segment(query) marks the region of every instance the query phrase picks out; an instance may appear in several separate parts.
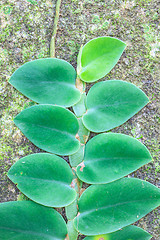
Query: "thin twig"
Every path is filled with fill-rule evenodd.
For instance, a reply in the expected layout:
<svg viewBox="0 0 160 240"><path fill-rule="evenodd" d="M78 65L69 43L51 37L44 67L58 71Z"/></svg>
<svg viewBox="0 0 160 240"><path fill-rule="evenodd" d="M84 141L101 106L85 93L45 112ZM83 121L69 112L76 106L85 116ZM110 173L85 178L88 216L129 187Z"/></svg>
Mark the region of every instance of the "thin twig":
<svg viewBox="0 0 160 240"><path fill-rule="evenodd" d="M56 5L56 10L54 22L53 31L50 43L50 57L53 58L55 57L55 41L57 30L58 23L60 10L61 0L57 0Z"/></svg>

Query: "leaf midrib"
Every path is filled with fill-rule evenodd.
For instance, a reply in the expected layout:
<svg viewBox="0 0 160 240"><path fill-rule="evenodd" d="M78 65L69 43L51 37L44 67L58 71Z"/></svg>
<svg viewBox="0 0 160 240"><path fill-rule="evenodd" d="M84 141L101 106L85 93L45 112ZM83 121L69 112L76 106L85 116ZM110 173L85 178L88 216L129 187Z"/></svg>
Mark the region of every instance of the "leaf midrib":
<svg viewBox="0 0 160 240"><path fill-rule="evenodd" d="M110 157L108 158L100 158L85 160L84 158L84 163L97 162L98 161L113 160L118 160L116 159L120 160L124 160L122 159L128 160L126 159L130 160L134 159L138 160L136 159L141 160L148 160L150 159L144 158L136 157L138 158L132 157ZM151 159L149 160L151 161Z"/></svg>
<svg viewBox="0 0 160 240"><path fill-rule="evenodd" d="M68 188L72 188L69 186L69 182L68 184L64 182L55 180L54 179L52 180L39 178L27 176L20 175L22 176L16 176L12 174L8 174L9 177L13 176L14 177L21 179L23 178L28 179L40 181L49 182L53 182L58 184L59 185L60 184L66 186Z"/></svg>
<svg viewBox="0 0 160 240"><path fill-rule="evenodd" d="M38 85L49 83L53 84L62 85L68 86L72 88L76 89L75 85L71 83L67 83L62 81L61 82L55 81L39 81L39 79L36 81L34 81L35 86L38 82ZM27 84L34 82L32 81L34 80L31 79L27 80Z"/></svg>
<svg viewBox="0 0 160 240"><path fill-rule="evenodd" d="M93 63L99 61L99 59L103 58L108 55L112 55L114 53L111 51L107 51L109 52L106 52L100 56L93 60L84 67L83 67L81 63L82 69L83 70L79 73L82 74L84 71L85 73L85 71L90 65L95 64ZM115 63L116 60L117 62L117 57L114 58L114 64L113 62L110 66L114 65ZM121 53L119 57L118 55L118 60L119 58L121 55ZM122 47L118 47L116 49L120 48Z"/></svg>
<svg viewBox="0 0 160 240"><path fill-rule="evenodd" d="M100 109L104 109L108 107L111 107L123 105L134 104L135 107L135 101L129 101L125 102L121 101L123 102L119 102L111 104L101 104L91 107L87 107L90 109L88 110ZM138 107L140 107L139 104Z"/></svg>
<svg viewBox="0 0 160 240"><path fill-rule="evenodd" d="M152 200L149 198L145 198L147 199L139 200L134 200L133 202L133 200L121 203L119 203L112 205L102 207L98 207L94 209L89 210L82 212L80 212L80 216L86 215L93 212L98 212L100 210L104 210L109 208L113 208L117 206L129 204L127 203L132 203L141 202L148 201ZM153 198L152 199L153 201Z"/></svg>
<svg viewBox="0 0 160 240"><path fill-rule="evenodd" d="M40 236L49 237L54 240L59 240L62 238L56 238L51 235L43 233L35 232L30 230L26 231L28 230L17 229L9 227L1 227L0 225L0 229L8 230L13 231L20 233L26 233L32 235Z"/></svg>
<svg viewBox="0 0 160 240"><path fill-rule="evenodd" d="M53 131L58 132L62 134L67 135L74 139L75 141L75 137L74 134L69 133L65 131L60 130L53 128L38 124L32 123L31 124L28 120L27 122L23 120L15 119L16 121L20 121L20 124L26 123L29 124L33 126L38 126L38 127L47 129Z"/></svg>
<svg viewBox="0 0 160 240"><path fill-rule="evenodd" d="M40 82L46 84L47 83L51 83L61 85L65 84L63 85L69 86L76 89L75 85L71 83L67 83L62 81L63 82L53 81L42 81Z"/></svg>

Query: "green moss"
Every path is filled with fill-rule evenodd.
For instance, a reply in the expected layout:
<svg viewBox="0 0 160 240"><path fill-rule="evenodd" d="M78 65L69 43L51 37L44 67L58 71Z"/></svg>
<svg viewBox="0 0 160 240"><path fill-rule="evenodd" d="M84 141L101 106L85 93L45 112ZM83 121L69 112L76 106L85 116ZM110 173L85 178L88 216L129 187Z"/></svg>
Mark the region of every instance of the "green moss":
<svg viewBox="0 0 160 240"><path fill-rule="evenodd" d="M107 35L119 38L127 43L127 47L122 57L116 66L103 80L112 79L121 79L135 84L143 90L149 97L151 102L143 110L122 126L113 131L124 133L135 137L145 144L150 150L153 157L153 161L136 172L131 176L136 176L147 180L156 185L160 183L160 178L158 154L158 141L159 137L158 128L158 115L157 117L159 94L159 86L157 80L159 76L158 70L159 66L158 61L159 54L158 13L158 1L145 0L125 1L78 0L67 0L62 3L58 34L56 40L56 57L69 61L75 68L78 51L81 45L93 38ZM0 151L0 163L3 183L1 187L2 201L15 200L17 196L16 187L7 180L6 174L11 165L20 158L31 153L40 151L35 146L31 144L15 126L12 121L15 115L17 115L23 108L34 104L8 84L9 78L14 71L25 62L42 57L49 57L49 44L53 23L55 1L48 0L34 1L36 5L26 1L3 1L1 9L2 26L1 39L3 47L0 50L0 54L1 78L0 82L1 108L1 125L2 135ZM157 240L159 233L157 227L159 222L159 209L146 216L138 225L148 230Z"/></svg>
<svg viewBox="0 0 160 240"><path fill-rule="evenodd" d="M37 5L37 1L33 0L28 0L26 1L34 5Z"/></svg>

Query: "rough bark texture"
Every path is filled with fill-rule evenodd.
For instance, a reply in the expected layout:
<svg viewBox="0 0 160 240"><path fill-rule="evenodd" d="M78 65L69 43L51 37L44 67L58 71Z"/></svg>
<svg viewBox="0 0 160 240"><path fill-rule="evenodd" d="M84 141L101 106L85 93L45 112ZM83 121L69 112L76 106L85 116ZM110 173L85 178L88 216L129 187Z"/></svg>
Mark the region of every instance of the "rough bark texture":
<svg viewBox="0 0 160 240"><path fill-rule="evenodd" d="M131 175L148 181L160 187L160 164L158 158L158 144L159 140L158 129L158 102L159 98L158 91L158 61L160 45L159 46L158 25L158 0L132 0L128 1L114 0L63 0L62 3L57 36L56 41L56 57L69 61L75 68L77 54L81 44L85 44L89 40L96 37L105 35L116 37L127 43L127 47L122 57L116 66L104 79L121 79L133 83L140 88L148 95L150 102L143 110L122 126L115 129L113 131L127 134L136 137L148 147L153 157L153 162L143 167ZM55 1L45 0L2 0L1 13L1 41L0 52L1 58L0 62L1 68L0 93L1 99L1 133L0 166L1 169L0 202L15 200L19 193L15 186L7 179L7 172L11 165L20 158L31 153L41 152L40 150L30 143L16 127L12 121L14 116L24 108L33 104L30 100L26 98L7 83L12 73L25 62L35 59L49 56L49 47L52 30L55 11ZM152 240L157 240L159 236L160 212L160 207L142 219L137 225L140 226L153 235ZM87 86L88 90L92 84ZM90 137L94 136L92 133Z"/></svg>

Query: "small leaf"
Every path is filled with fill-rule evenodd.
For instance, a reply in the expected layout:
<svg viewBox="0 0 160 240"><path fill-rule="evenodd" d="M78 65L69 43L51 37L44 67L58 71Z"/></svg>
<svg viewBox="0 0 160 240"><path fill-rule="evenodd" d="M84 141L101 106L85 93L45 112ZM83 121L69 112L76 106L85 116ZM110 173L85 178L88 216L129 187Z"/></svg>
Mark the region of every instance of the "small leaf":
<svg viewBox="0 0 160 240"><path fill-rule="evenodd" d="M90 41L86 44L84 45L82 49L82 54L80 50L81 58L81 64L82 65L78 64L79 68L78 67L79 72L78 73L81 79L86 82L93 82L98 80L103 77L112 70L113 67L115 66L123 52L126 46L124 42L123 42L118 39L110 37L99 37Z"/></svg>
<svg viewBox="0 0 160 240"><path fill-rule="evenodd" d="M111 133L106 133L108 134L103 133L98 135L94 137L86 144L83 164L84 164L83 170L81 170L81 164L77 168L77 174L80 179L85 182L91 184L108 183L123 177L132 172L151 161L152 157L146 147L140 142L134 138L123 134Z"/></svg>
<svg viewBox="0 0 160 240"><path fill-rule="evenodd" d="M79 129L78 122L75 116L70 111L58 106L48 105L36 105L24 110L19 114L15 117L14 121L17 127L23 132L26 137L38 147L46 151L57 154L62 155L69 155L74 153L78 151L79 147L79 142L75 137L75 136Z"/></svg>
<svg viewBox="0 0 160 240"><path fill-rule="evenodd" d="M67 62L63 60L54 58L48 58L44 59L40 59L36 60L26 63L14 72L10 79L10 83L18 90L26 96L32 100L38 103L45 104L54 104L67 107L72 106L80 100L80 94L79 90L75 87L76 73L75 69Z"/></svg>
<svg viewBox="0 0 160 240"><path fill-rule="evenodd" d="M16 184L20 191L24 193L28 197L32 200L40 204L51 207L63 207L68 205L72 203L76 197L77 193L74 189L70 187L73 177L72 171L66 161L59 157L55 155L44 153L40 153L38 154L33 154L22 158L13 165L10 169L8 173L8 177Z"/></svg>
<svg viewBox="0 0 160 240"><path fill-rule="evenodd" d="M76 153L69 156L69 160L71 167L77 167L78 163L79 164L83 161L84 157L84 151L85 145L80 145L80 147L78 151Z"/></svg>
<svg viewBox="0 0 160 240"><path fill-rule="evenodd" d="M74 227L73 220L71 220L67 222L68 237L67 239L72 240L77 240L78 236L78 232L77 231Z"/></svg>
<svg viewBox="0 0 160 240"><path fill-rule="evenodd" d="M63 218L58 212L51 208L45 207L30 201L18 201L16 202L9 202L0 204L0 214L1 218L0 225L0 238L4 240L16 239L17 240L54 240L58 239L61 240L65 239L67 232L66 224Z"/></svg>
<svg viewBox="0 0 160 240"><path fill-rule="evenodd" d="M81 98L79 102L73 106L73 110L77 117L82 117L82 116L86 111L85 103L86 99L86 93L82 93Z"/></svg>
<svg viewBox="0 0 160 240"><path fill-rule="evenodd" d="M84 240L149 240L153 237L151 235L142 229L138 227L134 226L128 226L115 232L103 235L92 236L84 238Z"/></svg>
<svg viewBox="0 0 160 240"><path fill-rule="evenodd" d="M80 143L82 144L86 144L87 141L90 133L86 128L83 123L82 118L78 118L79 128L78 134Z"/></svg>
<svg viewBox="0 0 160 240"><path fill-rule="evenodd" d="M79 195L78 193L76 198L69 206L65 207L65 210L66 216L69 221L74 219L77 215L78 211L78 201Z"/></svg>
<svg viewBox="0 0 160 240"><path fill-rule="evenodd" d="M85 235L97 235L104 234L116 231L139 220L148 213L160 205L160 189L149 183L145 181L139 179L129 178L124 178L119 180L118 180L111 183L99 185L93 185L88 188L81 196L79 202L79 213L75 219L74 222L76 229L81 233Z"/></svg>
<svg viewBox="0 0 160 240"><path fill-rule="evenodd" d="M94 132L102 132L107 131L116 127L122 124L132 117L146 105L149 101L149 100L143 91L142 91L134 85L130 83L124 81L118 80L112 80L100 82L94 85L90 90L87 96L86 105L87 109L87 113L83 117L83 122L87 129Z"/></svg>

